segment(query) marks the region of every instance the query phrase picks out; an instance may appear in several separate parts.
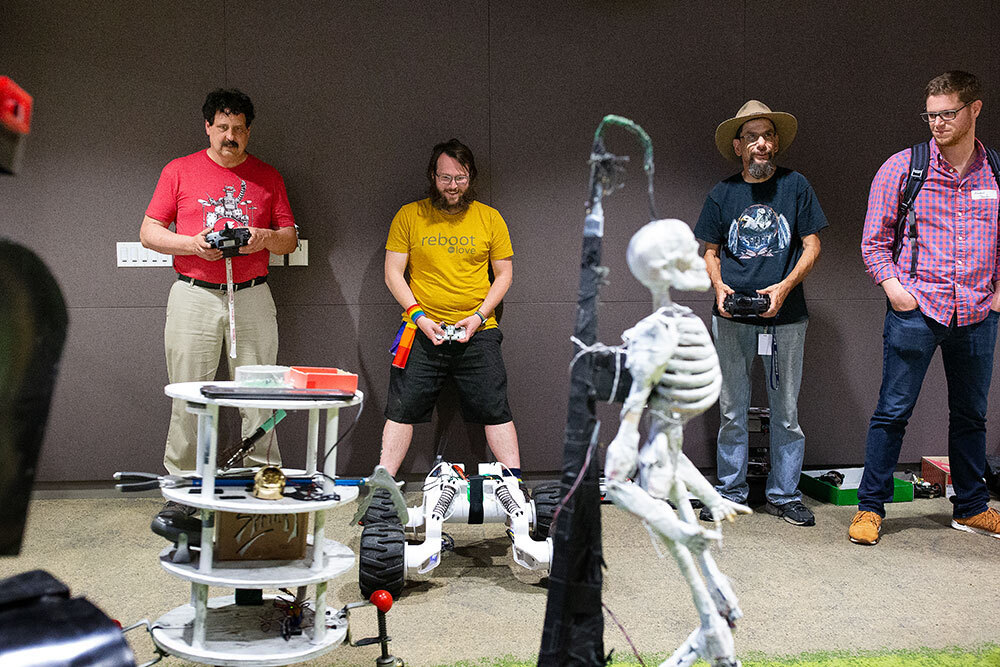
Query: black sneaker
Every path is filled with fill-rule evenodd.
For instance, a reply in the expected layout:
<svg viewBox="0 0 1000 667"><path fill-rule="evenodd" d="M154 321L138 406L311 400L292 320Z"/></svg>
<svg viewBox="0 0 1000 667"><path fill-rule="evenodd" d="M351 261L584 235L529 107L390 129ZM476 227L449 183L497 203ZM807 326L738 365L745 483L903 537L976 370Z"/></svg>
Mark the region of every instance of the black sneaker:
<svg viewBox="0 0 1000 667"><path fill-rule="evenodd" d="M193 546L200 546L201 530L201 521L198 515L199 509L171 501L167 501L152 521L151 528L153 532L173 542L177 542L181 533L186 533L188 537L188 543Z"/></svg>
<svg viewBox="0 0 1000 667"><path fill-rule="evenodd" d="M808 509L801 501L797 500L785 504L779 505L775 505L771 502L767 502L763 509L768 513L783 518L786 522L800 526L811 526L815 525L815 518L813 512Z"/></svg>
<svg viewBox="0 0 1000 667"><path fill-rule="evenodd" d="M198 514L199 510L195 507L181 504L173 501L167 501L156 516L161 517L175 519L183 519L188 517L192 517Z"/></svg>

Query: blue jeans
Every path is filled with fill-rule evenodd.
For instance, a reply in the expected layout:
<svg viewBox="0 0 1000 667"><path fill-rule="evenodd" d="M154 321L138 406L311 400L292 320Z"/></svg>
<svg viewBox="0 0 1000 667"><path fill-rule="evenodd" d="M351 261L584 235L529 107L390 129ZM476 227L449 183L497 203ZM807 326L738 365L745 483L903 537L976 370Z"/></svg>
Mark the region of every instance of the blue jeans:
<svg viewBox="0 0 1000 667"><path fill-rule="evenodd" d="M720 482L716 489L727 499L742 503L746 501L749 489L746 479L749 448L747 422L751 391L751 369L758 350L758 335L768 331L768 327L736 322L727 318L713 316L712 327L723 379L719 402L721 416L717 447L717 474ZM775 357L778 365L777 389L773 389L769 380L767 387L770 416L770 452L771 470L766 481L765 496L773 505L782 505L802 498L798 488L805 448L805 438L798 422L797 403L802 375L802 362L807 320L775 327L776 354L762 357L766 372L770 378Z"/></svg>
<svg viewBox="0 0 1000 667"><path fill-rule="evenodd" d="M884 504L891 500L893 492L893 473L897 464L905 429L914 408L927 369L936 348L940 346L947 381L949 413L948 450L953 485L955 492L953 514L954 518L966 518L986 511L989 494L984 479L987 400L991 379L999 313L993 311L981 322L961 327L943 325L923 315L919 310L897 312L889 308L885 318L883 344L883 377L877 406L871 419L866 442L865 467L858 493L859 510L873 512L885 517Z"/></svg>

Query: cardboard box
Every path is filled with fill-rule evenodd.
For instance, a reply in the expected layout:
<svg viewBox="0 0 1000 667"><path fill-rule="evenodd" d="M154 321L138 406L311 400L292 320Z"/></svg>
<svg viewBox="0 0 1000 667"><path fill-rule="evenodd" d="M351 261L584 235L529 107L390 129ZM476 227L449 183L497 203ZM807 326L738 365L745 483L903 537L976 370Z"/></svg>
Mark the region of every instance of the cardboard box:
<svg viewBox="0 0 1000 667"><path fill-rule="evenodd" d="M352 393L357 392L358 380L357 375L337 368L307 367L293 366L288 370L286 383L295 388L320 389L329 389L340 390Z"/></svg>
<svg viewBox="0 0 1000 667"><path fill-rule="evenodd" d="M839 472L844 474L844 480L838 487L818 478L830 471L830 468L810 471L803 471L800 478L800 490L813 498L840 506L857 505L858 501L857 492L863 472L863 467L857 468L835 468ZM912 501L914 496L912 483L894 477L894 484L892 502L901 502Z"/></svg>
<svg viewBox="0 0 1000 667"><path fill-rule="evenodd" d="M942 491L946 496L950 495L948 489L952 484L949 460L948 456L930 456L921 458L921 477L927 482L934 484L940 484Z"/></svg>
<svg viewBox="0 0 1000 667"><path fill-rule="evenodd" d="M295 560L304 558L306 547L306 535L308 531L308 514L260 514L216 512L217 527L216 531L215 558L219 560Z"/></svg>

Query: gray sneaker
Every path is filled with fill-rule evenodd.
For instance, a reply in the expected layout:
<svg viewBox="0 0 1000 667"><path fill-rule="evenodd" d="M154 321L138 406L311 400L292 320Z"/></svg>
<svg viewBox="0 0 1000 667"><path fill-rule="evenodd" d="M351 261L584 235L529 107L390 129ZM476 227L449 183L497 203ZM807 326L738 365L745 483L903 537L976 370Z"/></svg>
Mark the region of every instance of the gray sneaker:
<svg viewBox="0 0 1000 667"><path fill-rule="evenodd" d="M789 523L800 526L811 526L815 525L815 519L814 514L800 501L796 500L785 504L779 505L775 505L769 501L764 505L764 510L768 513L782 518Z"/></svg>

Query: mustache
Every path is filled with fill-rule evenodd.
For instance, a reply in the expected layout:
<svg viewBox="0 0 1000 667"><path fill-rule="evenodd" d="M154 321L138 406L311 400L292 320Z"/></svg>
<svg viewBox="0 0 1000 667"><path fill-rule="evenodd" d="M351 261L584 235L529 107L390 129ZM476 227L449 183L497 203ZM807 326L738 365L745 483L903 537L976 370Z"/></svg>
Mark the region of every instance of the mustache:
<svg viewBox="0 0 1000 667"><path fill-rule="evenodd" d="M237 148L239 145L238 143L234 141L224 140L222 144L223 147Z"/></svg>

